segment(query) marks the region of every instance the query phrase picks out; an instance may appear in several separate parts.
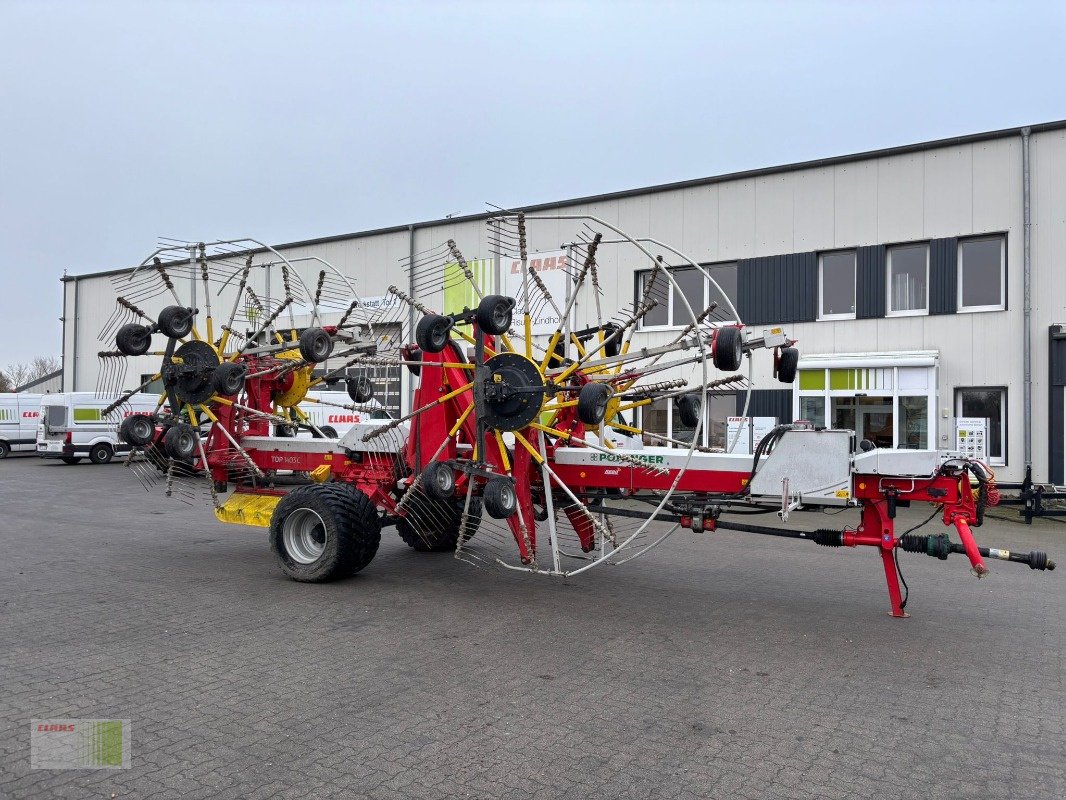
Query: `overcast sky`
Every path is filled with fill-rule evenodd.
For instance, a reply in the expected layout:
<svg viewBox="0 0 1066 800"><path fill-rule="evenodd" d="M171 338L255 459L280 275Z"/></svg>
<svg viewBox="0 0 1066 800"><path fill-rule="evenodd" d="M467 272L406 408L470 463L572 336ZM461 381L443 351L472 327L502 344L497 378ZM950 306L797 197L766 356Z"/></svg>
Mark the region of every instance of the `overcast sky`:
<svg viewBox="0 0 1066 800"><path fill-rule="evenodd" d="M1066 118L1066 3L842 3L405 2L58 2L0 0L0 369L13 361L60 353L61 276L134 265L152 250L159 235L195 239L251 236L276 243L483 210L486 202L515 206Z"/></svg>

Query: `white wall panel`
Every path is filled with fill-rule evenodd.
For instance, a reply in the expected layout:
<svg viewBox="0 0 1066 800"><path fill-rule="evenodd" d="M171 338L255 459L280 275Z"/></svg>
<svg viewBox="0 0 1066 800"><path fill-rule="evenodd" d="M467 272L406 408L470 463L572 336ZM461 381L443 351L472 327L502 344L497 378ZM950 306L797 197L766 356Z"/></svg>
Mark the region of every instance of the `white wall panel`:
<svg viewBox="0 0 1066 800"><path fill-rule="evenodd" d="M890 243L921 239L924 235L924 156L921 152L885 158L878 161L877 198L878 215L877 242Z"/></svg>
<svg viewBox="0 0 1066 800"><path fill-rule="evenodd" d="M924 225L922 235L929 238L939 238L963 235L973 231L972 196L972 148L969 144L957 147L936 149L924 153L923 176L924 191L923 202Z"/></svg>
<svg viewBox="0 0 1066 800"><path fill-rule="evenodd" d="M762 254L784 254L794 252L794 203L793 192L795 180L793 172L760 177L755 180L755 252Z"/></svg>
<svg viewBox="0 0 1066 800"><path fill-rule="evenodd" d="M828 167L794 173L793 244L794 250L800 252L833 248L837 246L835 234L835 168Z"/></svg>
<svg viewBox="0 0 1066 800"><path fill-rule="evenodd" d="M682 237L679 243L670 243L698 261L721 261L719 242L719 184L685 189L683 204L683 224Z"/></svg>
<svg viewBox="0 0 1066 800"><path fill-rule="evenodd" d="M731 260L754 257L757 251L755 245L755 179L742 179L721 184L719 188L718 225L718 260Z"/></svg>
<svg viewBox="0 0 1066 800"><path fill-rule="evenodd" d="M836 247L850 247L878 243L878 163L874 161L842 164L834 167L834 234Z"/></svg>

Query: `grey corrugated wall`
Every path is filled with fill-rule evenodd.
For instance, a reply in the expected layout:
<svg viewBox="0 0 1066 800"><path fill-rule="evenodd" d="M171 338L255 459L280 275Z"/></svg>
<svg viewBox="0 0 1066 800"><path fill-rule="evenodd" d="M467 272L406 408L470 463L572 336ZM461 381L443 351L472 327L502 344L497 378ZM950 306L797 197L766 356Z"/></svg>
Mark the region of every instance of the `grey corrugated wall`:
<svg viewBox="0 0 1066 800"><path fill-rule="evenodd" d="M793 410L792 389L774 390L753 390L750 404L748 410L748 416L769 416L776 417L779 423L792 422ZM737 396L737 415L743 414L745 398L744 393L740 392Z"/></svg>
<svg viewBox="0 0 1066 800"><path fill-rule="evenodd" d="M887 284L886 263L886 250L884 245L875 245L857 248L856 284L856 317L860 319L884 317L886 313L886 288Z"/></svg>
<svg viewBox="0 0 1066 800"><path fill-rule="evenodd" d="M1061 325L1052 325L1049 331L1049 360L1048 371L1049 377L1048 438L1049 446L1048 453L1049 481L1057 486L1066 483L1064 464L1064 441L1066 434L1064 428L1063 407L1066 400L1066 346L1066 336Z"/></svg>
<svg viewBox="0 0 1066 800"><path fill-rule="evenodd" d="M957 237L931 240L929 246L929 311L931 315L956 313L957 307L958 244Z"/></svg>
<svg viewBox="0 0 1066 800"><path fill-rule="evenodd" d="M745 324L768 324L813 321L817 319L818 286L817 254L813 252L800 253L748 259L738 261L738 311Z"/></svg>

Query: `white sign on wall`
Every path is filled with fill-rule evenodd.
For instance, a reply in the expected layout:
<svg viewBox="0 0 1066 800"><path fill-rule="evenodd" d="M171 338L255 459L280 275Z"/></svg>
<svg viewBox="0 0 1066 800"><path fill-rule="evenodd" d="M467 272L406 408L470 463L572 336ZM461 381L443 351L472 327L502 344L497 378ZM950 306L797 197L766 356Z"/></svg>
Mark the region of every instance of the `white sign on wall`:
<svg viewBox="0 0 1066 800"><path fill-rule="evenodd" d="M727 430L726 445L727 451L736 438L737 442L731 452L737 454L751 454L763 439L778 423L777 418L769 416L750 417L730 416L727 420Z"/></svg>
<svg viewBox="0 0 1066 800"><path fill-rule="evenodd" d="M568 276L568 258L566 249L530 254L527 259L529 269L535 271L551 295L555 306L545 301L543 294L530 277L528 285L532 335L551 335L558 329L560 322L556 308L560 311L565 308ZM514 298L518 302L514 312L515 328L521 335L523 314L527 312L523 305L523 272L521 259L501 259L501 268L503 275L504 294Z"/></svg>
<svg viewBox="0 0 1066 800"><path fill-rule="evenodd" d="M983 461L987 459L988 418L956 417L956 450L966 457Z"/></svg>

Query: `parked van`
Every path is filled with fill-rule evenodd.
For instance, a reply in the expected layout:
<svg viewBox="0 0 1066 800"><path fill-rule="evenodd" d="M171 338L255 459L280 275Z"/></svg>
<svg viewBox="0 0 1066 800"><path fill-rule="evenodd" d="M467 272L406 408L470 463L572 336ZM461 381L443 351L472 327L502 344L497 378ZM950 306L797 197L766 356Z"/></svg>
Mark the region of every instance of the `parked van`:
<svg viewBox="0 0 1066 800"><path fill-rule="evenodd" d="M0 459L6 458L9 453L26 451L31 452L35 451L36 432L40 415L41 394L17 393L0 393Z"/></svg>
<svg viewBox="0 0 1066 800"><path fill-rule="evenodd" d="M37 455L46 458L58 458L68 464L75 464L87 457L95 464L109 463L115 455L127 453L130 448L118 438L117 429L122 417L137 414L153 415L158 409L159 395L137 393L120 410L105 418L102 413L116 398L100 398L93 392L52 393L42 397L39 424L37 428Z"/></svg>

